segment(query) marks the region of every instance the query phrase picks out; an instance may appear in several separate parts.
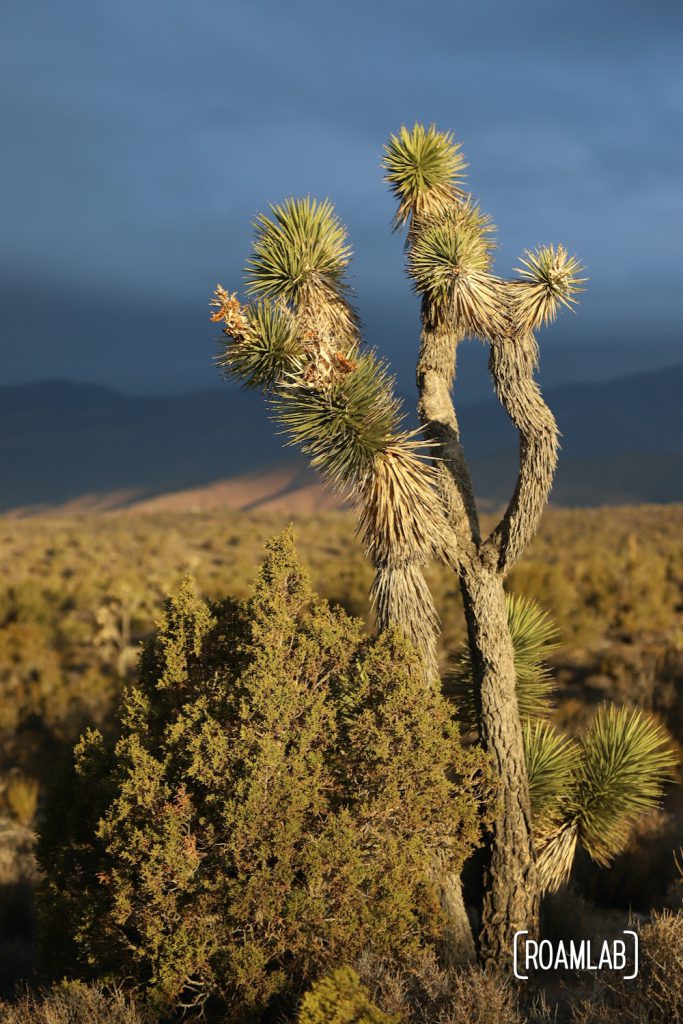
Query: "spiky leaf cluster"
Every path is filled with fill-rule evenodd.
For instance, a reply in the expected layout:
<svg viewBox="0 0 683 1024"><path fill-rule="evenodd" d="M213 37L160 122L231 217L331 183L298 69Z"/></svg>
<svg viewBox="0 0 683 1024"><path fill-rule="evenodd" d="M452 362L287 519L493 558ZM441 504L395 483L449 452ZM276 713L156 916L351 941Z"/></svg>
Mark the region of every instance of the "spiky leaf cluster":
<svg viewBox="0 0 683 1024"><path fill-rule="evenodd" d="M607 865L623 848L638 817L658 804L665 782L671 777L675 762L666 733L654 720L639 710L605 705L598 710L590 727L577 743L561 750L560 740L550 734L537 735L527 726L530 786L538 793L540 786L548 796L546 809L534 823L539 850L538 871L544 888L552 891L567 881L579 843L598 864Z"/></svg>
<svg viewBox="0 0 683 1024"><path fill-rule="evenodd" d="M489 273L491 244L485 235L473 224L453 218L444 218L429 225L417 235L409 251L408 267L416 291L425 298L429 320L455 323L463 333L484 337L500 332L503 328L499 281Z"/></svg>
<svg viewBox="0 0 683 1024"><path fill-rule="evenodd" d="M561 306L571 309L578 301L577 297L586 278L579 276L584 268L575 256L570 256L564 246L547 245L532 251L526 251L517 271L522 279L514 283L515 318L520 328L534 330L554 321Z"/></svg>
<svg viewBox="0 0 683 1024"><path fill-rule="evenodd" d="M245 387L272 390L286 374L293 372L304 351L299 330L289 311L280 303L264 301L248 305L244 311L246 322L242 335L238 337L226 337L217 361L228 377L238 381Z"/></svg>
<svg viewBox="0 0 683 1024"><path fill-rule="evenodd" d="M514 650L518 702L523 731L539 876L544 890L555 890L568 879L578 844L599 864L607 864L623 847L637 818L658 803L664 782L670 777L675 763L665 731L641 710L606 706L599 709L588 731L575 741L564 736L545 719L552 706L553 681L545 658L558 646L558 631L551 617L533 601L508 594L506 602L509 628ZM455 702L464 725L471 730L476 726L476 709L469 647L464 647L454 671L445 681L445 690Z"/></svg>
<svg viewBox="0 0 683 1024"><path fill-rule="evenodd" d="M536 834L541 836L558 824L566 810L566 805L578 759L578 748L572 740L564 736L548 722L537 719L524 721L523 732L531 806Z"/></svg>
<svg viewBox="0 0 683 1024"><path fill-rule="evenodd" d="M523 596L511 594L507 599L508 622L515 655L515 669L518 682L518 700L521 714L524 719L544 716L550 710L554 685L551 671L547 661L550 654L559 647L559 630L551 615L534 601Z"/></svg>
<svg viewBox="0 0 683 1024"><path fill-rule="evenodd" d="M507 619L514 651L517 699L520 716L523 721L545 717L550 711L554 686L547 660L548 656L557 648L559 633L551 617L535 602L522 596L507 594L506 599ZM462 720L470 729L475 727L477 718L473 679L474 675L469 645L464 645L458 656L455 666L445 681L446 691L453 697Z"/></svg>
<svg viewBox="0 0 683 1024"><path fill-rule="evenodd" d="M270 205L272 219L263 214L259 215L254 225L255 233L252 256L246 265L250 293L263 298L281 299L296 306L307 284L327 286L338 292L345 291L344 276L351 257L346 231L329 200L320 201L307 197L286 200L282 205Z"/></svg>
<svg viewBox="0 0 683 1024"><path fill-rule="evenodd" d="M282 383L273 404L275 416L289 436L289 443L297 446L309 457L313 466L321 471L324 477L338 487L356 485L372 468L374 458L386 449L395 436L400 418L400 403L393 395L393 382L385 365L371 352L366 352L359 359L350 373L331 374L326 387L308 387L304 374L296 373Z"/></svg>
<svg viewBox="0 0 683 1024"><path fill-rule="evenodd" d="M582 743L583 749L575 794L576 812L580 841L595 861L606 865L626 844L631 828L638 817L657 805L665 781L671 777L675 761L666 732L654 720L637 709L604 705L598 711Z"/></svg>
<svg viewBox="0 0 683 1024"><path fill-rule="evenodd" d="M459 278L478 273L484 273L489 270L491 244L476 223L460 218L448 217L429 223L417 237L409 253L408 268L416 290L421 294L429 296L434 302L445 303L449 301Z"/></svg>
<svg viewBox="0 0 683 1024"><path fill-rule="evenodd" d="M463 180L466 164L458 144L451 133L438 131L433 123L427 128L417 122L411 130L403 125L397 135L391 135L384 153L383 163L385 178L399 203L394 223L397 227L416 217L440 214L452 205L454 199L464 194L460 186Z"/></svg>

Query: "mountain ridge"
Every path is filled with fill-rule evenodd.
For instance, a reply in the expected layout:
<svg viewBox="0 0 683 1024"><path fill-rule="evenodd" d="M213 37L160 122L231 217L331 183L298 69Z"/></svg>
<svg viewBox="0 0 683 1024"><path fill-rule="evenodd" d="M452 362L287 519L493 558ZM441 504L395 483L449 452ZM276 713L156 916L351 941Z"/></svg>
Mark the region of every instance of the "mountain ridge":
<svg viewBox="0 0 683 1024"><path fill-rule="evenodd" d="M303 460L283 444L284 439L265 412L261 395L231 388L194 390L182 395L129 395L100 384L55 379L0 387L0 511L31 507L55 507L88 496L127 494L134 503L255 474L259 477L288 465L303 467ZM608 382L575 382L543 390L562 433L562 452L555 495L562 504L602 504L623 493L624 500L683 501L683 483L677 456L683 454L683 364L666 369L628 375ZM470 460L477 493L486 501L502 501L514 485L517 436L496 400L468 403L458 396L457 381L455 396L466 454ZM417 425L412 412L407 423Z"/></svg>

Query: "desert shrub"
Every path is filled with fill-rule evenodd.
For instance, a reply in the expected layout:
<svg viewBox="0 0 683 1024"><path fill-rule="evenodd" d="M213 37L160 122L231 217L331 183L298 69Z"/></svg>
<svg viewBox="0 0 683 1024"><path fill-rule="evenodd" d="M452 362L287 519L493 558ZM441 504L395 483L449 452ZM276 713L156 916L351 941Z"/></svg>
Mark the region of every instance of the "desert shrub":
<svg viewBox="0 0 683 1024"><path fill-rule="evenodd" d="M683 913L674 914L666 913L654 915L650 923L640 928L640 956L639 973L635 979L627 981L606 972L596 975L596 992L593 998L576 1006L573 1011L572 1024L677 1024L683 1021Z"/></svg>
<svg viewBox="0 0 683 1024"><path fill-rule="evenodd" d="M282 522L282 512L218 510L197 512L157 512L126 510L117 513L0 518L0 733L3 771L16 766L44 781L41 767L53 763L52 737L73 744L87 724L105 728L110 708L117 705L123 684L135 679L130 651L150 635L163 608L164 595L174 591L188 570L195 576L203 594L214 599L228 592L242 598L248 593L262 545ZM683 581L683 505L598 509L550 509L528 553L511 572L510 589L537 600L554 615L566 644L597 647L628 630L632 650L655 643L680 649ZM372 576L349 517L340 512L327 512L302 519L300 549L319 593L354 614L369 618L367 595ZM442 623L442 668L464 637L461 598L448 570L435 564L428 577ZM631 685L632 671L615 667L618 676L609 687L611 698L641 705L641 684ZM632 601L632 576L659 559L667 565L664 576L658 568L651 578L651 592ZM662 694L653 708L682 743L681 701L673 708L662 707ZM680 665L663 669L671 677L665 685L680 694ZM112 637L108 623L101 622L103 608L116 612L119 634ZM494 524L485 516L481 525L485 532Z"/></svg>
<svg viewBox="0 0 683 1024"><path fill-rule="evenodd" d="M27 993L12 1003L0 1003L0 1024L142 1024L143 1019L133 1004L118 990L106 993L94 986L73 982L57 985L44 994Z"/></svg>
<svg viewBox="0 0 683 1024"><path fill-rule="evenodd" d="M50 639L38 623L9 623L0 632L0 735L11 736L27 719L45 715L47 702L51 704L50 710L61 716L65 710L57 703L64 700L64 688L60 670L58 654L50 647Z"/></svg>
<svg viewBox="0 0 683 1024"><path fill-rule="evenodd" d="M123 699L119 736L112 745L90 731L76 749L74 782L50 797L39 853L48 878L42 900L47 941L71 933L82 968L134 984L159 1011L216 1004L236 1018L259 1019L269 1002L287 1008L312 981L369 948L392 962L408 964L440 936L440 906L431 868L436 854L456 872L479 840L481 753L462 749L450 707L441 695L426 688L418 659L400 635L390 631L376 639L366 636L360 623L314 595L287 533L271 545L251 599L207 604L198 599L189 580L168 604L159 630L142 654L139 683Z"/></svg>
<svg viewBox="0 0 683 1024"><path fill-rule="evenodd" d="M297 1020L299 1024L398 1024L398 1018L385 1014L373 1003L355 971L348 967L338 969L332 974L318 981L302 999Z"/></svg>
<svg viewBox="0 0 683 1024"><path fill-rule="evenodd" d="M4 795L6 804L13 818L22 825L27 826L33 821L37 809L39 792L39 786L37 780L21 775L12 775L7 782Z"/></svg>
<svg viewBox="0 0 683 1024"><path fill-rule="evenodd" d="M399 969L366 952L356 964L361 981L371 994L374 1001L386 1012L398 1017L403 1024L525 1024L527 1017L520 1011L518 994L509 978L503 974L474 965L464 968L442 969L431 951L426 949L409 970Z"/></svg>
<svg viewBox="0 0 683 1024"><path fill-rule="evenodd" d="M452 972L447 995L443 999L438 1019L440 1024L524 1024L524 1020L518 1008L515 990L508 979L492 972L485 971L478 967L474 966L465 970ZM422 1014L422 1021L426 1024L433 1018L430 1013Z"/></svg>

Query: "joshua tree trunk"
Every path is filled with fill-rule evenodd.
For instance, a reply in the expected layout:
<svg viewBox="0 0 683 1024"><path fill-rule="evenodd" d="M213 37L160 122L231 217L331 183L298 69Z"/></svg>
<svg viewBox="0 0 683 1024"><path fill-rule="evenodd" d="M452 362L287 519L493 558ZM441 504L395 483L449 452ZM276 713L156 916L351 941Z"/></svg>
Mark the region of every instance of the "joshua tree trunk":
<svg viewBox="0 0 683 1024"><path fill-rule="evenodd" d="M435 875L439 887L441 904L445 918L445 926L441 942L440 957L445 966L465 965L476 960L476 949L469 919L464 902L461 881L459 875L447 869L437 860Z"/></svg>
<svg viewBox="0 0 683 1024"><path fill-rule="evenodd" d="M481 743L492 755L494 770L500 784L499 799L493 818L489 860L486 866L480 947L483 958L501 963L509 957L515 930L535 931L538 905L527 780L521 723L517 706L514 654L508 626L503 581L507 558L500 556L494 542L482 548L479 524L469 471L462 448L456 414L451 396L458 340L457 333L430 325L429 310L423 302L423 328L417 379L420 400L418 407L425 434L435 447L439 462L439 487L444 510L453 531L454 550L449 558L458 566L474 672ZM552 433L546 474L549 486L554 466L555 437ZM511 389L522 405L520 375L517 370L518 388L506 387L505 396ZM527 387L533 365L525 366ZM498 371L498 363L491 369L495 379Z"/></svg>
<svg viewBox="0 0 683 1024"><path fill-rule="evenodd" d="M514 654L509 632L502 577L498 572L483 568L476 575L469 573L463 576L462 587L468 612L469 635L476 675L481 741L493 759L493 767L500 784L498 802L493 815L488 862L486 866L480 944L482 959L503 963L510 957L514 932L523 928L533 934L536 930L538 905L536 875L533 851L527 777L521 724L517 706Z"/></svg>

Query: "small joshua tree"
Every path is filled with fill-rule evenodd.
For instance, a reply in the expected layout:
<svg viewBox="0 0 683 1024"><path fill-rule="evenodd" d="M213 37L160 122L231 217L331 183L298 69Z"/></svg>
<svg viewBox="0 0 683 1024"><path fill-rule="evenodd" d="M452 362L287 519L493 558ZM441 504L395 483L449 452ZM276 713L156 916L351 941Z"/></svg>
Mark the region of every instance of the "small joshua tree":
<svg viewBox="0 0 683 1024"><path fill-rule="evenodd" d="M547 246L525 254L517 280L505 281L492 273L493 224L463 188L464 159L451 134L416 125L390 138L384 157L385 177L398 203L394 226L406 228L407 270L420 297L422 327L417 368L422 441L401 427L401 411L386 364L361 343L359 320L351 304L345 277L351 254L344 229L329 201L291 200L256 218L253 254L247 265L249 304L219 286L215 292L213 320L224 325L225 345L220 360L227 376L266 392L274 418L326 479L349 493L357 509L358 529L375 571L372 593L379 629L398 625L421 653L426 686L438 686L438 617L423 573L430 560L439 559L458 576L465 607L478 737L492 759L500 796L493 809L479 943L483 961L508 962L516 929L535 930L540 887L535 858L522 720L517 703L514 648L506 609L504 580L536 531L552 485L558 445L556 424L533 377L539 356L533 331L553 321L561 306L573 307L582 280L580 263L562 247ZM519 480L503 517L488 537L482 536L452 397L458 346L469 337L487 344L493 388L520 435ZM464 936L468 926L456 881L443 879ZM472 956L473 946L464 939L461 953Z"/></svg>
<svg viewBox="0 0 683 1024"><path fill-rule="evenodd" d="M569 879L577 846L581 846L595 862L606 867L624 848L636 821L659 803L664 783L672 778L676 761L669 735L653 718L638 709L605 704L598 708L588 728L574 739L563 734L549 719L553 707L554 681L546 658L558 645L559 632L551 617L534 602L508 593L506 601L509 628L514 652L518 709L522 723L539 886L542 892L553 892ZM477 719L471 652L466 644L444 681L444 691L455 700L463 728L476 731Z"/></svg>

